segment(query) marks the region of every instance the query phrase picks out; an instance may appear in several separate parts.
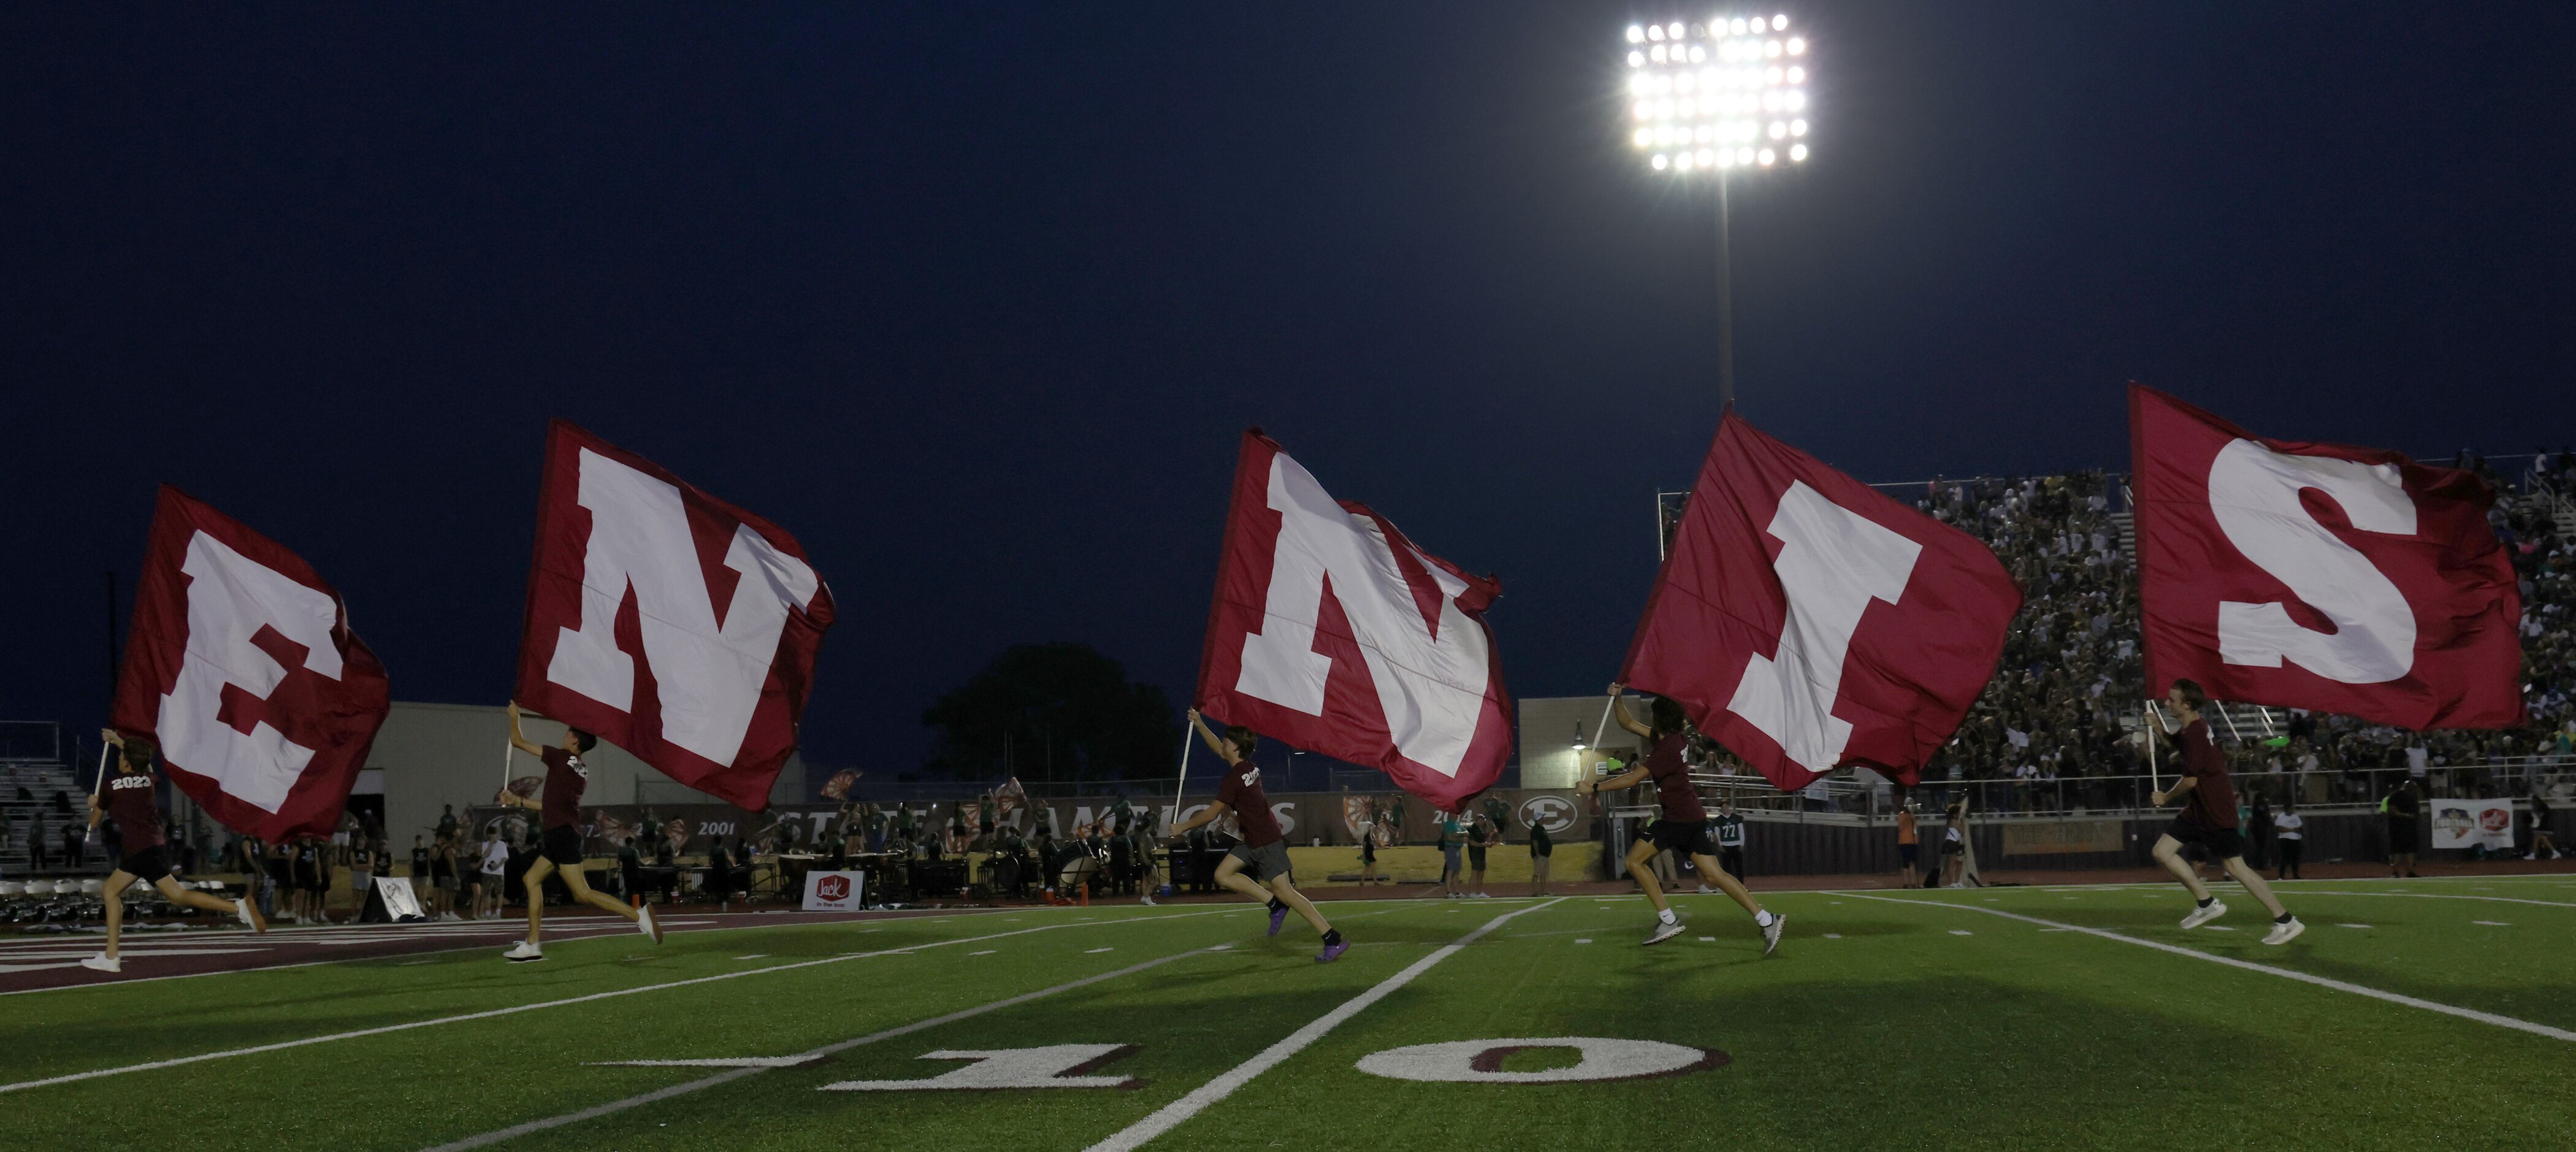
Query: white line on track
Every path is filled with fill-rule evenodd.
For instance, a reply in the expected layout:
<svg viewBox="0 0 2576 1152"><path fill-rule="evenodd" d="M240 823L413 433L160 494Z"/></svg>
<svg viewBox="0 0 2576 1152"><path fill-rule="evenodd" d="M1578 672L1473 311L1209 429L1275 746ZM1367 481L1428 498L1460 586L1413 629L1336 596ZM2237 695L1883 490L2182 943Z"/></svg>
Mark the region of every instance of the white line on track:
<svg viewBox="0 0 2576 1152"><path fill-rule="evenodd" d="M2432 1001L2293 970L2227 957L2102 929L2067 924L1975 905L1956 904L1938 900L1892 898L1854 893L1864 898L1891 903L1941 907L1982 913L2075 932L2199 960L2317 985L2322 987L2569 1042L2576 1042L2576 1032L2530 1021Z"/></svg>
<svg viewBox="0 0 2576 1152"><path fill-rule="evenodd" d="M807 961L770 966L474 1012L186 1056L0 1085L3 1093L138 1072L455 1023L500 1017L531 1011L837 963L849 959L898 954L942 946L982 941L1095 923L1088 921L1037 926L982 936L946 940L875 952L853 953ZM1243 911L1253 906L1246 904L1205 912L1131 918L1105 922L1111 924L1189 918Z"/></svg>
<svg viewBox="0 0 2576 1152"><path fill-rule="evenodd" d="M793 1056L735 1061L686 1061L636 1062L661 1066L735 1065L724 1072L568 1114L533 1121L429 1148L424 1152L461 1152L691 1093L770 1070L821 1059L846 1050L1022 1004L1067 991L1141 972L1187 956L1209 952L1208 948L1196 948L1047 988L819 1047Z"/></svg>
<svg viewBox="0 0 2576 1152"><path fill-rule="evenodd" d="M393 958L380 956L313 960L279 964L157 976L143 976L114 980L0 991L0 997L115 987L137 983L268 972L320 965L377 962ZM694 932L722 932L803 927L831 927L855 922L848 920L803 920L801 921L739 924L691 929ZM486 940L454 947L396 954L404 956L435 955L489 948L492 942ZM633 926L621 920L614 921L614 930L633 931ZM914 916L897 915L887 918L895 922L905 922L921 919ZM882 928L873 927L859 930L859 934L881 932ZM550 936L576 928L548 929ZM605 925L601 926L600 935L612 931ZM510 935L518 935L516 928L508 930ZM696 921L692 923L714 923L710 921ZM583 936L584 941L597 936Z"/></svg>
<svg viewBox="0 0 2576 1152"><path fill-rule="evenodd" d="M1425 957L1260 1052L1248 1060L1090 1148L1087 1152L1130 1152L1227 1097L1264 1072L1298 1053L1356 1014L1417 978L1424 972L1518 916L1550 907L1560 901L1554 900L1507 912Z"/></svg>

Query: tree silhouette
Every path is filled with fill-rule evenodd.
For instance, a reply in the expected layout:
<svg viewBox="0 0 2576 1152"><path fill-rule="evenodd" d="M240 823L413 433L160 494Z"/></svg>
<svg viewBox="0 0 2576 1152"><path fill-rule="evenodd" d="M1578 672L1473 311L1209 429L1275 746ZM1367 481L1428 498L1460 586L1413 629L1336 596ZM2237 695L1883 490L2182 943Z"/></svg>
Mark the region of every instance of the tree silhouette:
<svg viewBox="0 0 2576 1152"><path fill-rule="evenodd" d="M1160 687L1129 682L1122 664L1079 642L1016 645L1002 652L965 684L943 695L921 714L924 725L940 730L940 741L924 765L933 776L995 780L1014 775L1028 782L1100 781L1168 777L1176 770L1180 720Z"/></svg>

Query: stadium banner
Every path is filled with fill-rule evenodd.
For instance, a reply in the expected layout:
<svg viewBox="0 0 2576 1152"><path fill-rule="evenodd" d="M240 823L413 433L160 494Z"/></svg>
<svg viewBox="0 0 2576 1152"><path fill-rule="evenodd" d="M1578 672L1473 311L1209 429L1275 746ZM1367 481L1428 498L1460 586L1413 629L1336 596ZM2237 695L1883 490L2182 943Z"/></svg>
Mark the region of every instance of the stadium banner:
<svg viewBox="0 0 2576 1152"><path fill-rule="evenodd" d="M426 922L429 918L420 906L411 877L374 876L358 917L360 923L393 923L402 924Z"/></svg>
<svg viewBox="0 0 2576 1152"><path fill-rule="evenodd" d="M1502 590L1496 578L1474 576L1416 546L1389 520L1356 501L1337 501L1275 441L1252 429L1243 436L1194 703L1210 716L1307 750L1384 771L1399 787L1433 805L1459 806L1497 781L1512 751L1513 713L1494 640L1482 614Z"/></svg>
<svg viewBox="0 0 2576 1152"><path fill-rule="evenodd" d="M866 831L853 807L845 827L843 806L827 804L778 804L756 813L729 804L595 805L581 809L585 854L597 858L614 857L630 837L647 860L666 842L675 856L703 856L715 838L798 852L814 851L830 834L851 838L848 851L862 850ZM1292 845L1355 846L1348 801L1363 797L1374 804L1381 844L1430 843L1436 839L1436 807L1402 792L1358 793L1276 793L1268 799ZM1568 789L1497 789L1480 796L1474 805L1491 815L1499 809L1507 843L1526 843L1531 823L1542 824L1559 843L1591 838L1597 831L1590 806ZM1027 835L1044 825L1059 835L1110 818L1119 798L1104 796L1026 801L999 818L999 825ZM915 828L932 828L944 834L958 816L972 829L974 800L880 804L879 809L890 835L897 807L911 812ZM522 843L535 826L528 811L481 805L463 812L471 840L495 831L513 843ZM1167 798L1146 801L1159 809L1160 828L1199 812L1213 798L1213 778L1207 794L1186 797L1176 811Z"/></svg>
<svg viewBox="0 0 2576 1152"><path fill-rule="evenodd" d="M1795 791L1839 765L1862 765L1907 784L1951 737L1994 673L2022 593L1992 551L1967 533L1916 511L1760 431L1730 409L1723 415L1622 665L1624 685L1677 700L1695 725L1785 791Z"/></svg>
<svg viewBox="0 0 2576 1152"><path fill-rule="evenodd" d="M2003 837L2002 854L2006 856L2061 855L2120 852L2125 849L2125 822L2120 820L2074 820L2070 821L2001 821Z"/></svg>
<svg viewBox="0 0 2576 1152"><path fill-rule="evenodd" d="M177 788L232 831L272 841L334 833L390 703L389 679L372 652L350 628L345 601L297 554L166 483L159 489L114 702L111 722L123 734L157 742L161 768Z"/></svg>
<svg viewBox="0 0 2576 1152"><path fill-rule="evenodd" d="M859 870L837 871L812 870L806 873L802 911L858 911L864 909L863 894L865 873Z"/></svg>
<svg viewBox="0 0 2576 1152"><path fill-rule="evenodd" d="M556 420L548 434L515 697L523 708L593 733L686 785L755 811L765 808L772 783L797 743L797 724L809 698L816 652L835 615L831 594L796 539L779 526L693 487L650 461L616 447L568 422Z"/></svg>
<svg viewBox="0 0 2576 1152"><path fill-rule="evenodd" d="M2487 517L2495 492L2473 472L2420 465L2391 450L2262 438L2165 393L2130 385L2135 512L2147 690L2160 697L2176 679L2195 679L2213 698L2346 714L2410 729L2511 727L2522 722L2520 595L2512 565Z"/></svg>
<svg viewBox="0 0 2576 1152"><path fill-rule="evenodd" d="M2427 800L2433 834L2432 846L2437 849L2464 849L2481 847L2492 850L2506 850L2515 847L2515 818L2513 802L2509 799L2445 799Z"/></svg>

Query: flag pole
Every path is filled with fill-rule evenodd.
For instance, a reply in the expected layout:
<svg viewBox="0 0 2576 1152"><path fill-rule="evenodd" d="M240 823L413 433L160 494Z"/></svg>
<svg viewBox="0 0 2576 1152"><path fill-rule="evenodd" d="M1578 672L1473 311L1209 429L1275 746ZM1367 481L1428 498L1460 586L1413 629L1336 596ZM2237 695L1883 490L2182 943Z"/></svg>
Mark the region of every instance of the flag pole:
<svg viewBox="0 0 2576 1152"><path fill-rule="evenodd" d="M1191 750L1196 734L1194 730L1185 730L1183 752L1180 759L1179 778L1176 782L1174 808L1172 823L1178 823L1181 802L1186 780L1186 772Z"/></svg>
<svg viewBox="0 0 2576 1152"><path fill-rule="evenodd" d="M99 764L90 796L94 802L103 790L104 775L114 746L103 739ZM96 823L92 822L85 831L84 846L97 843L97 830Z"/></svg>

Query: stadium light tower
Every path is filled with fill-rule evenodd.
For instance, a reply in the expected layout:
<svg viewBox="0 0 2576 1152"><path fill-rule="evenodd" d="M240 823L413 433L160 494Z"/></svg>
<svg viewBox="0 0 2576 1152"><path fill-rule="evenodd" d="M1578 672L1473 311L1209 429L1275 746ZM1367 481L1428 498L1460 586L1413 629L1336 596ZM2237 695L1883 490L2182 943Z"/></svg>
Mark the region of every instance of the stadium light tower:
<svg viewBox="0 0 2576 1152"><path fill-rule="evenodd" d="M1728 183L1735 172L1755 173L1804 163L1810 155L1808 42L1786 15L1743 13L1629 26L1624 34L1626 127L1635 152L1653 173L1678 180L1703 181L1714 186L1716 205L1720 391L1721 406L1734 402Z"/></svg>

